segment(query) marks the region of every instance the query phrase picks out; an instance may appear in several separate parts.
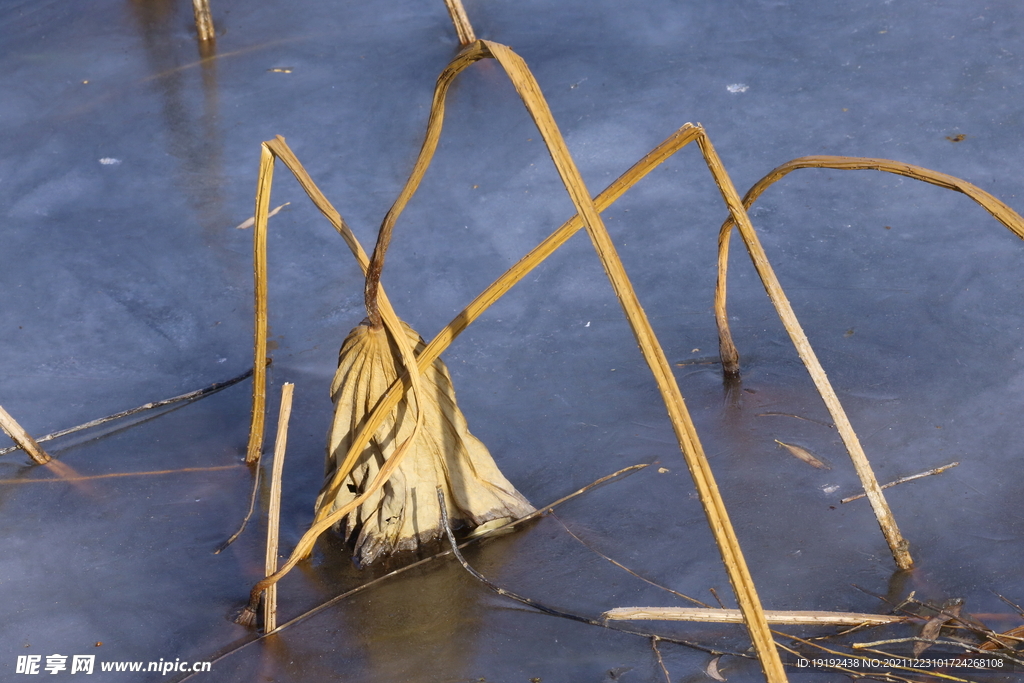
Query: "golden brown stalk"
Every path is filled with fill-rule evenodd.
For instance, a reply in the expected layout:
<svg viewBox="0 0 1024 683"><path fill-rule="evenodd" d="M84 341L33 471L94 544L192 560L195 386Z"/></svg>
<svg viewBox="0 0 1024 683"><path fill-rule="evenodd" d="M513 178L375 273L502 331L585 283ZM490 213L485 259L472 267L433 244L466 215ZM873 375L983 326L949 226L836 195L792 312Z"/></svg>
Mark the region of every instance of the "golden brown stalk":
<svg viewBox="0 0 1024 683"><path fill-rule="evenodd" d="M744 623L739 609L650 607L624 607L609 610L602 614L602 618L608 620L636 620L681 621L713 623ZM886 624L902 622L910 618L901 616L860 613L817 611L791 611L765 610L765 617L770 624L839 625Z"/></svg>
<svg viewBox="0 0 1024 683"><path fill-rule="evenodd" d="M727 512L668 361L635 294L609 235L574 163L535 80L523 60L505 45L480 41L505 69L531 114L546 144L564 185L583 220L646 361L654 375L719 550L765 676L771 682L787 680L768 626L754 585ZM696 140L707 158L710 145L704 135Z"/></svg>
<svg viewBox="0 0 1024 683"><path fill-rule="evenodd" d="M738 228L766 290L827 407L846 446L873 510L896 562L900 568L909 568L913 563L907 543L900 533L857 436L828 379L797 320L790 304L782 291L745 212L733 211L720 230L718 278L715 306L720 338L723 366L727 374L739 375L738 358L729 328L726 307L726 287L728 252L731 231L734 226ZM738 204L744 209L749 208L768 187L792 171L803 168L826 168L844 170L877 170L901 175L963 193L978 203L1018 237L1024 238L1024 219L1002 202L974 185L952 176L909 164L884 159L826 156L809 156L792 160L778 167L755 184Z"/></svg>
<svg viewBox="0 0 1024 683"><path fill-rule="evenodd" d="M461 45L464 46L468 45L476 40L476 36L463 6L461 0L445 0L445 3L455 27Z"/></svg>
<svg viewBox="0 0 1024 683"><path fill-rule="evenodd" d="M797 158L777 167L751 187L743 198L743 205L747 210L766 189L792 171L804 168L824 168L840 170L873 170L891 173L911 178L965 194L984 208L1006 227L1019 237L1024 238L1024 219L1004 203L987 192L968 182L953 176L910 164L886 159L817 155ZM732 229L736 224L734 217L730 216L722 225L719 236L719 250L718 283L716 289L715 308L722 351L723 368L727 374L739 376L739 357L731 337L726 310L726 286L729 242Z"/></svg>
<svg viewBox="0 0 1024 683"><path fill-rule="evenodd" d="M727 514L671 370L623 269L596 207L579 175L536 83L524 62L507 47L486 41L477 41L461 52L439 77L426 138L412 175L395 206L400 206L407 202L425 169L439 137L444 98L452 79L470 64L490 56L500 62L533 116L565 185L592 239L645 357L655 376L723 558L757 652L769 681L786 681L784 672L761 609L760 603ZM258 600L257 590L278 579L311 549L318 534L352 511L350 505L316 521L283 568L254 587L252 596ZM340 484L349 460L354 461L386 415L381 411L365 423L361 434L353 438L353 445L331 484L335 490ZM369 490L383 482L382 475L394 467L392 456L384 465ZM418 372L405 375L415 383ZM390 214L381 230L394 221ZM698 128L698 140L705 139Z"/></svg>
<svg viewBox="0 0 1024 683"><path fill-rule="evenodd" d="M215 40L216 36L213 23L209 4L209 0L193 0L194 17L198 36L200 41L206 42Z"/></svg>
<svg viewBox="0 0 1024 683"><path fill-rule="evenodd" d="M261 147L260 164L255 203L253 244L254 256L254 288L255 292L254 319L255 338L252 393L253 405L246 459L249 464L257 462L261 454L264 431L266 392L267 341L267 225L274 164L274 156L265 142Z"/></svg>
<svg viewBox="0 0 1024 683"><path fill-rule="evenodd" d="M756 270L794 345L832 417L868 496L874 513L896 563L899 568L906 569L913 565L908 542L903 538L856 434L780 284L746 212L745 207L723 167L709 139L703 136L697 141L704 153L709 167L730 210L730 220L736 224Z"/></svg>
<svg viewBox="0 0 1024 683"><path fill-rule="evenodd" d="M14 418L0 406L0 428L22 448L31 458L36 464L45 464L51 461L51 457L42 448L21 426Z"/></svg>
<svg viewBox="0 0 1024 683"><path fill-rule="evenodd" d="M281 482L287 442L288 427L291 410L294 384L286 383L282 385L282 392L269 495L269 505L265 568L265 574L270 575L276 572L278 561L279 527L281 496ZM276 629L277 615L277 585L273 584L267 588L263 601L264 615L264 632L269 633Z"/></svg>
<svg viewBox="0 0 1024 683"><path fill-rule="evenodd" d="M500 61L529 108L547 144L561 176L585 224L625 310L646 358L654 371L713 530L741 606L748 617L747 625L769 680L782 681L785 677L751 580L726 512L703 454L668 364L638 303L592 200L579 176L536 84L522 60L504 46L479 40L458 55L439 78L431 113L431 121L438 120L437 126L431 124L413 176L422 175L421 165L428 162L440 130L440 118L443 113L443 97L452 78L471 63L492 55ZM327 517L317 520L300 542L292 556L283 568L253 588L254 598L261 587L276 580L310 550L317 535L351 511L351 505L348 510L336 510ZM365 423L362 434L355 436L349 455L355 457L386 415L382 405ZM369 490L383 481L385 472L393 469L393 457L381 470ZM410 181L396 205L407 200L415 186ZM346 468L338 467L333 486L339 485ZM698 128L695 133L701 138L702 131ZM401 397L396 395L392 407Z"/></svg>
<svg viewBox="0 0 1024 683"><path fill-rule="evenodd" d="M267 232L270 196L275 158L280 156L321 211L325 214L348 245L365 273L369 267L369 259L351 230L314 184L287 145L283 137L279 136L274 140L264 142L262 148L254 220L254 262L255 302L253 394L249 440L246 461L252 463L259 459L263 441L266 394L267 336ZM402 330L402 326L381 286L376 300L381 317L400 352L403 363L410 362L405 367L413 367L415 358L403 332L395 335L396 330ZM404 377L408 389L418 386L418 372ZM353 446L350 469L359 453ZM366 440L359 447L365 447L373 432L366 433Z"/></svg>

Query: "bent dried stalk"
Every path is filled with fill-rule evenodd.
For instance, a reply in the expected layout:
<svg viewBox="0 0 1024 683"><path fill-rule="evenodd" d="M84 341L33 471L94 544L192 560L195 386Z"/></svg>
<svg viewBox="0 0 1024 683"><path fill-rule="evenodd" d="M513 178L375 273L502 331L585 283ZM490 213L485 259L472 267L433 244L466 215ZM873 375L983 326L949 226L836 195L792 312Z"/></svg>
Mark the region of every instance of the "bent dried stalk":
<svg viewBox="0 0 1024 683"><path fill-rule="evenodd" d="M275 155L270 142L262 143L260 173L257 185L254 234L255 320L253 401L247 461L257 461L262 447L265 407L267 328L267 260L266 252L268 213ZM387 461L365 491L345 506L337 510L338 516L328 523L315 519L311 529L306 532L283 567L254 586L250 593L250 602L235 621L246 626L254 624L261 594L289 571L300 560L308 555L320 534L376 493L400 464L423 424L423 411L417 408L413 427L408 437ZM398 359L407 370L415 366L416 360L399 320L382 291L379 300L381 320L396 347ZM369 261L355 237L339 217L336 226L352 250L364 271L368 269ZM421 395L419 373L406 372L404 376L415 405L417 396ZM359 453L354 450L348 454L353 462Z"/></svg>
<svg viewBox="0 0 1024 683"><path fill-rule="evenodd" d="M766 290L833 419L846 447L897 565L903 569L913 565L907 543L902 537L857 436L824 371L797 321L790 304L780 287L770 287L762 275ZM1024 219L1004 203L973 184L952 176L909 164L885 159L832 156L809 156L796 159L779 166L751 187L742 200L742 207L747 210L766 189L792 171L803 168L825 168L841 170L877 170L911 178L963 193L979 204L1013 233L1024 240ZM772 270L750 223L732 214L723 224L719 236L718 282L716 287L715 306L723 368L727 374L737 376L739 371L738 354L730 332L726 307L727 266L731 231L734 226L738 228L758 273ZM770 278L777 282L772 272Z"/></svg>
<svg viewBox="0 0 1024 683"><path fill-rule="evenodd" d="M754 266L796 349L834 421L868 497L877 521L898 567L905 570L913 565L908 543L901 534L858 438L809 341L776 277L736 190L722 168L720 173L712 170L730 209L729 223L737 226ZM709 167L721 167L707 137L698 142L708 154ZM728 239L722 239L723 230L719 236L720 256L728 246ZM720 348L723 354L728 353L728 344L720 337ZM723 367L728 369L725 355L723 355ZM719 267L720 279L722 274L720 257Z"/></svg>
<svg viewBox="0 0 1024 683"><path fill-rule="evenodd" d="M430 119L443 116L443 97L453 77L471 63L488 56L493 57L502 65L530 113L548 148L562 181L586 227L645 358L654 375L713 532L739 603L747 619L747 628L769 680L785 680L785 675L760 606L760 602L727 513L670 367L631 285L608 233L573 161L536 82L523 60L506 46L487 41L478 41L461 52L439 78ZM437 142L429 134L423 150ZM698 144L707 139L698 133ZM422 152L417 168L425 156Z"/></svg>
<svg viewBox="0 0 1024 683"><path fill-rule="evenodd" d="M874 170L900 175L965 194L984 208L1001 223L1019 237L1024 238L1024 219L1006 204L987 192L968 182L950 175L906 163L885 159L820 155L797 158L778 166L752 186L744 196L741 204L748 210L767 188L793 171L804 168L823 168L839 170ZM722 225L719 238L718 284L716 288L715 309L719 331L723 365L726 372L734 375L739 373L739 356L731 336L726 309L726 288L729 244L732 229L737 224L731 215Z"/></svg>
<svg viewBox="0 0 1024 683"><path fill-rule="evenodd" d="M445 93L452 79L471 63L492 56L500 62L530 111L593 243L626 314L638 343L655 376L686 460L696 485L758 654L769 681L783 681L785 675L761 609L760 603L727 514L671 370L631 286L593 200L582 181L536 83L524 62L507 47L486 41L478 41L461 52L439 77L426 138L416 168L420 169L425 159L428 164L439 134ZM343 508L315 521L283 568L254 587L253 594L277 580L311 549L317 536L350 511ZM351 453L364 446L406 389L405 384L417 374L405 372L402 385L384 398L365 423L362 432L354 437ZM693 127L678 137L687 137L690 132L702 145L710 168L715 172L713 149L708 154L706 138L699 127ZM381 484L393 469L395 457L386 462L368 491ZM337 487L346 471L344 466L339 468L332 487ZM423 367L429 345L416 364Z"/></svg>

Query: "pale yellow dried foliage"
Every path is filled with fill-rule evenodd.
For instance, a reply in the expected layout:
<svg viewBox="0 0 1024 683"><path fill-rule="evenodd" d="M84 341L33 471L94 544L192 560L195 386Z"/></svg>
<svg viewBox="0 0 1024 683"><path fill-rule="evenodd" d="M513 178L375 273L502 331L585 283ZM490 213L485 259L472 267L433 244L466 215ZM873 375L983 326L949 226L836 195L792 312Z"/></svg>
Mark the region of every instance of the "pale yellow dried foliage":
<svg viewBox="0 0 1024 683"><path fill-rule="evenodd" d="M494 520L519 518L535 510L500 471L484 444L469 432L467 422L457 404L447 367L437 358L421 376L423 424L414 437L408 402L401 403L382 423L333 497L322 493L316 504L319 518L350 505L360 492L367 491L388 458L393 456L395 445L412 439L408 454L383 485L337 524L346 536L357 534L354 553L361 564L369 564L382 555L404 550L411 550L443 534L435 491L440 484L453 526L475 527ZM381 397L398 378L394 360L397 354L385 331L362 323L347 336L339 355L342 360L330 389L336 410L330 432L325 476L329 484L346 457L354 436ZM402 323L407 337L419 356L426 345L414 329Z"/></svg>

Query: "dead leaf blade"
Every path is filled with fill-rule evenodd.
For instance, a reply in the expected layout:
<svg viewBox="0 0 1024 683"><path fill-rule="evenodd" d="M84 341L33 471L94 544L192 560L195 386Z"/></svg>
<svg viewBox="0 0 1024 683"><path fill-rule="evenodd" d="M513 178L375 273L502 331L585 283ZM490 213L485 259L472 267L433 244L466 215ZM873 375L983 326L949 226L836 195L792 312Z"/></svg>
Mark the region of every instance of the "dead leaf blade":
<svg viewBox="0 0 1024 683"><path fill-rule="evenodd" d="M710 661L705 672L711 679L718 681L728 681L719 671L718 666L721 656L717 656Z"/></svg>
<svg viewBox="0 0 1024 683"><path fill-rule="evenodd" d="M255 217L250 217L250 218L236 226L236 229L247 229L254 226L255 222ZM287 206L291 203L287 202L277 207L268 213L267 218L273 217L278 213L286 206Z"/></svg>
<svg viewBox="0 0 1024 683"><path fill-rule="evenodd" d="M776 439L775 442L786 449L792 455L798 459L818 469L831 470L830 466L818 458L808 450L802 447L792 444L786 443Z"/></svg>

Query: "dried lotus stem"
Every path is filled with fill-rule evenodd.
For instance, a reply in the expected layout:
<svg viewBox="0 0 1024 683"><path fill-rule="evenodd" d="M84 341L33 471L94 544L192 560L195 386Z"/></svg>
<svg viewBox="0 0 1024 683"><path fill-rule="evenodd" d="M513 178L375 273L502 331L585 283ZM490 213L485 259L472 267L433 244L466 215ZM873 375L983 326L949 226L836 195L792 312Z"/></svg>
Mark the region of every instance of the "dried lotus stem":
<svg viewBox="0 0 1024 683"><path fill-rule="evenodd" d="M40 464L45 464L51 461L51 457L39 445L6 410L0 407L0 428L10 437L30 456L35 463Z"/></svg>
<svg viewBox="0 0 1024 683"><path fill-rule="evenodd" d="M463 6L461 0L444 0L455 27L461 45L464 46L468 45L476 40L476 36Z"/></svg>
<svg viewBox="0 0 1024 683"><path fill-rule="evenodd" d="M269 507L265 567L266 574L270 575L277 571L278 557L280 509L281 503L281 482L287 442L288 426L291 412L294 384L286 383L282 385L282 391L269 494ZM270 633L276 629L277 613L277 585L273 584L267 588L263 602L265 632Z"/></svg>
<svg viewBox="0 0 1024 683"><path fill-rule="evenodd" d="M426 169L439 137L444 108L444 97L453 78L472 63L488 57L494 57L506 71L538 126L560 175L595 246L659 387L718 545L756 650L769 682L785 681L785 674L737 540L668 362L638 301L592 199L577 171L537 84L525 63L507 47L487 41L477 41L463 50L440 75L434 97L426 138L413 172L396 205L408 200ZM281 569L255 586L251 594L258 601L258 591L277 580L309 552L317 536L351 511L350 505L316 521L300 541L292 555ZM350 456L358 455L386 416L386 397L364 423L362 432L353 439ZM396 457L391 456L366 492L379 487L394 468ZM407 372L412 368L402 359L407 371L391 405L396 404L410 379L415 383L418 372ZM339 467L332 486L339 486L347 468ZM425 350L415 362L422 370ZM694 131L699 138L703 131L698 128ZM260 225L259 206L256 224Z"/></svg>
<svg viewBox="0 0 1024 683"><path fill-rule="evenodd" d="M193 6L195 23L198 37L200 41L207 42L215 40L216 35L209 5L209 0L193 0Z"/></svg>
<svg viewBox="0 0 1024 683"><path fill-rule="evenodd" d="M849 419L797 320L791 305L779 286L762 247L744 211L741 216L734 211L723 225L719 235L719 259L715 306L720 338L723 366L727 374L739 375L738 358L729 328L726 307L726 290L728 253L731 231L734 226L738 228L767 292L825 404L847 449L880 526L898 567L905 569L913 565L906 541L900 533L869 462ZM792 171L803 168L825 168L841 170L875 170L897 174L963 193L982 206L1001 223L1019 237L1024 238L1024 219L1004 203L975 185L949 175L905 163L885 159L830 156L809 156L796 159L779 166L755 184L746 194L741 203L743 209L748 209L768 187Z"/></svg>
<svg viewBox="0 0 1024 683"><path fill-rule="evenodd" d="M742 613L735 609L702 608L642 607L623 607L605 611L601 618L608 620L634 620L679 621L714 623L743 623ZM818 611L791 611L765 610L766 619L772 624L807 625L872 625L898 623L908 620L910 617L861 613Z"/></svg>

